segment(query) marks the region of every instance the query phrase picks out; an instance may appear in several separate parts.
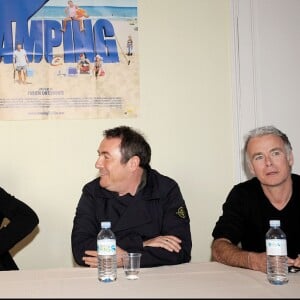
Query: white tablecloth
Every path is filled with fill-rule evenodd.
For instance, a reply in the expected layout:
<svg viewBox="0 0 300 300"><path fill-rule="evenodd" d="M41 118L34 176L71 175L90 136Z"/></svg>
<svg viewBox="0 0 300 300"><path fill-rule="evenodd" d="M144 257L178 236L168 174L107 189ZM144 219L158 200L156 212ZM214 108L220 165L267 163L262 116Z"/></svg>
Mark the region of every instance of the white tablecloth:
<svg viewBox="0 0 300 300"><path fill-rule="evenodd" d="M115 283L104 283L97 281L97 269L85 268L70 268L14 271L0 272L0 298L14 298L18 297L27 298L132 298L256 298L300 298L300 272L289 275L289 283L281 286L274 286L268 282L264 273L226 266L215 262L193 263L169 266L141 269L139 280L127 280L122 269L118 269L118 277Z"/></svg>

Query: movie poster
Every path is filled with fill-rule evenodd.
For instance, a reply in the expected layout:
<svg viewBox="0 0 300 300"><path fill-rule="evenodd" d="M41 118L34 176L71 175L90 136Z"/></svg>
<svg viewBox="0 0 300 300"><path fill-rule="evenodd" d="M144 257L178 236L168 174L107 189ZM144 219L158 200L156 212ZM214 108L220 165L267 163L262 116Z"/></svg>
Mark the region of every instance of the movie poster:
<svg viewBox="0 0 300 300"><path fill-rule="evenodd" d="M138 21L137 6L137 0L0 0L0 35L1 39L0 56L0 120L53 119L78 119L136 117L138 113L140 100L139 87Z"/></svg>

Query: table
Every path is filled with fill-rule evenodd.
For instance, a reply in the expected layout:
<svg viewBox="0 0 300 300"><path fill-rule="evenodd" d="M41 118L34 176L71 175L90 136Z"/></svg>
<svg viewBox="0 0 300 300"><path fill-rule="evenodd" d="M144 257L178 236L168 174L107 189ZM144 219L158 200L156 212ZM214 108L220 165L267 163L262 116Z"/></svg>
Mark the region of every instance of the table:
<svg viewBox="0 0 300 300"><path fill-rule="evenodd" d="M216 262L198 262L185 264L141 269L139 280L130 280L126 279L122 269L118 268L118 279L112 283L102 283L97 280L97 269L86 268L82 267L35 270L7 271L0 273L0 298L7 298L129 298L243 298L300 298L300 272L289 275L289 283L281 286L271 285L266 278L266 274L260 272L239 268L230 267Z"/></svg>

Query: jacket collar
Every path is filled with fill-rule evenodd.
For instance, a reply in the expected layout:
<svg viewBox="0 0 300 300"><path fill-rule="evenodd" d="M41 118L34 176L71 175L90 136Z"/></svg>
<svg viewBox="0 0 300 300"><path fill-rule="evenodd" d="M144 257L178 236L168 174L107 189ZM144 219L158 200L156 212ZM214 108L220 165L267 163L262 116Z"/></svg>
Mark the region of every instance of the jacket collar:
<svg viewBox="0 0 300 300"><path fill-rule="evenodd" d="M134 199L140 195L141 195L140 199L143 200L155 200L159 198L158 188L156 186L157 184L155 183L153 171L149 166L148 168L144 170L143 176L141 182L139 186L136 195L132 197ZM95 196L101 198L111 199L119 196L117 192L113 192L99 186L95 192ZM99 184L99 179L98 181L98 186Z"/></svg>

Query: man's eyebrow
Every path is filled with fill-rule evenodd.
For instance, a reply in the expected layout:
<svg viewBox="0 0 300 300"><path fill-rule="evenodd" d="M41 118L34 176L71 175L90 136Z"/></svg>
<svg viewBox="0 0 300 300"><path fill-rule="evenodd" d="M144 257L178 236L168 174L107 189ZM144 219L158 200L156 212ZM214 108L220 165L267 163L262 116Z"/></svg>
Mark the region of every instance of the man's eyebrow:
<svg viewBox="0 0 300 300"><path fill-rule="evenodd" d="M109 155L111 154L107 151L102 151L101 153L98 149L97 151L100 156L100 154L103 155Z"/></svg>
<svg viewBox="0 0 300 300"><path fill-rule="evenodd" d="M280 150L278 151L282 151L284 150L280 147L276 147L274 148L273 148L269 151L271 152L276 151Z"/></svg>
<svg viewBox="0 0 300 300"><path fill-rule="evenodd" d="M264 154L261 152L257 152L255 153L250 157L253 158L256 156Z"/></svg>

